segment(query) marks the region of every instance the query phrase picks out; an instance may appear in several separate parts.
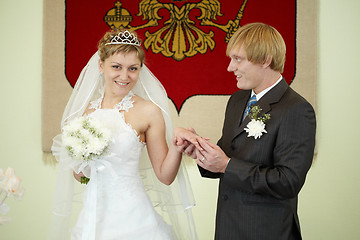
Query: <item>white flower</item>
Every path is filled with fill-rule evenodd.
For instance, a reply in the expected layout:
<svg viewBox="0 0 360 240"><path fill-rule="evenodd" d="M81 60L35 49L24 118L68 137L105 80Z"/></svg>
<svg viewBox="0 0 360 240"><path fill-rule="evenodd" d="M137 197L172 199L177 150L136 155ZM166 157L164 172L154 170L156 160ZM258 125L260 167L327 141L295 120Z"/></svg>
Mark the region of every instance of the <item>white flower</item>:
<svg viewBox="0 0 360 240"><path fill-rule="evenodd" d="M24 189L20 186L21 179L17 176L15 175L15 171L11 168L7 168L4 173L4 171L0 168L0 215L4 215L8 213L10 209L8 205L6 203L5 205L5 201L9 196L13 195L17 200L20 200L24 193ZM2 225L10 222L10 218L4 217L0 217L0 225Z"/></svg>
<svg viewBox="0 0 360 240"><path fill-rule="evenodd" d="M81 117L73 120L65 126L63 127L62 132L63 132L62 139L66 150L71 157L76 160L81 160L88 161L105 154L111 138L111 133L109 129L105 127L102 123L96 120L86 116L87 117Z"/></svg>
<svg viewBox="0 0 360 240"><path fill-rule="evenodd" d="M0 169L0 186L1 190L6 191L8 195L12 195L18 199L20 199L22 196L24 192L24 190L20 185L21 180L17 175L16 177L14 169L10 168L7 168L5 172L2 171L2 169Z"/></svg>
<svg viewBox="0 0 360 240"><path fill-rule="evenodd" d="M263 121L259 120L252 119L247 125L245 129L244 129L248 134L247 138L252 136L256 139L261 137L264 134L262 133L267 133L266 129L265 131L265 124Z"/></svg>

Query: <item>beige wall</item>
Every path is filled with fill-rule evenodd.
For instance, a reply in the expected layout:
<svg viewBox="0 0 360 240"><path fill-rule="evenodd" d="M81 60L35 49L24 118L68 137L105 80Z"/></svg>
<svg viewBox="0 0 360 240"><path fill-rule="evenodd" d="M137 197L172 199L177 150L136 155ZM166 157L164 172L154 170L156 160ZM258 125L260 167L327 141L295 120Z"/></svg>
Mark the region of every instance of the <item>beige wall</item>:
<svg viewBox="0 0 360 240"><path fill-rule="evenodd" d="M360 44L360 0L319 0L319 60L318 123L318 156L308 176L307 181L300 195L299 211L304 239L351 240L360 237L360 211L358 207L360 200L360 193L358 183L360 183L360 147L358 121L360 114L357 105L360 99L358 92L360 81L357 71L360 65ZM56 173L55 167L43 165L41 147L41 62L42 40L42 0L23 1L0 0L0 45L1 53L0 62L0 80L2 84L0 98L1 105L0 144L0 168L13 167L22 179L26 192L22 201L7 199L12 211L7 215L13 219L11 223L0 227L0 239L8 240L33 239L45 239L49 218ZM190 166L189 171L198 205L194 210L194 215L200 240L212 239L216 199L216 181L200 178L195 166ZM218 129L209 135L218 136ZM341 111L338 115L334 110Z"/></svg>
<svg viewBox="0 0 360 240"><path fill-rule="evenodd" d="M318 121L318 157L309 174L305 185L300 195L299 209L303 231L304 239L342 239L346 240L359 239L360 235L360 210L359 206L360 200L360 139L360 130L357 126L360 116L359 104L360 100L359 90L360 86L360 78L357 71L360 65L359 55L360 51L360 0L346 0L342 1L330 0L320 0L319 15L319 62Z"/></svg>

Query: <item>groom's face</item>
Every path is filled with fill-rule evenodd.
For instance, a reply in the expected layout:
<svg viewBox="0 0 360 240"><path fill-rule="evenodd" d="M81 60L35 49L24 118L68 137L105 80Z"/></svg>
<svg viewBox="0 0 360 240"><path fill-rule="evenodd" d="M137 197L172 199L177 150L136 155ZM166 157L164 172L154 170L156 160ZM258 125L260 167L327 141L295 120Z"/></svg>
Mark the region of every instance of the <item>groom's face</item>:
<svg viewBox="0 0 360 240"><path fill-rule="evenodd" d="M229 72L233 72L236 78L237 82L237 88L247 90L253 89L257 93L263 90L264 80L264 69L263 64L255 63L249 61L246 52L243 45L239 48L234 48L230 51L229 58L230 56L230 61L229 65L227 69Z"/></svg>

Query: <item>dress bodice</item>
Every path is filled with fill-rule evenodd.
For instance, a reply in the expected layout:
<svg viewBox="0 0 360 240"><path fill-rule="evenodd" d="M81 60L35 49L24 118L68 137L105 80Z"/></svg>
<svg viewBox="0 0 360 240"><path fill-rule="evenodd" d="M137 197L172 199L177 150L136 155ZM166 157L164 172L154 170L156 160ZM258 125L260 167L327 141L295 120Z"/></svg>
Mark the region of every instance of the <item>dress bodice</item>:
<svg viewBox="0 0 360 240"><path fill-rule="evenodd" d="M137 170L139 158L142 150L145 144L141 142L136 130L133 129L131 125L125 122L124 114L115 109L98 109L88 115L89 116L102 122L104 126L111 130L112 136L112 140L110 143L108 156L105 156L104 159L110 162L115 171L119 174L122 172L129 173ZM127 166L126 169L123 167Z"/></svg>
<svg viewBox="0 0 360 240"><path fill-rule="evenodd" d="M95 101L91 102L91 108L96 110L88 115L88 116L102 122L103 125L111 131L112 136L112 140L110 143L108 156L104 157L104 159L100 159L100 161L109 161L114 171L118 175L132 175L138 173L138 166L140 155L145 144L141 142L137 132L130 124L126 123L124 113L123 111L127 111L134 106L132 98L135 95L130 91L129 94L122 99L122 101L115 105L113 109L101 109L102 97Z"/></svg>

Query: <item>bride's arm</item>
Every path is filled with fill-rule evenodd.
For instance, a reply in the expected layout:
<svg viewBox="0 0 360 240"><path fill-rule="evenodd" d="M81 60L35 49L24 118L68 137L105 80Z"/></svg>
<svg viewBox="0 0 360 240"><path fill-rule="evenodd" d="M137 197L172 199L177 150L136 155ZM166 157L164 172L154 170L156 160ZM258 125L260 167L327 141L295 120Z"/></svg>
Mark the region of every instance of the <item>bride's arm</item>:
<svg viewBox="0 0 360 240"><path fill-rule="evenodd" d="M151 114L148 114L149 125L145 133L145 135L148 153L154 170L157 177L163 184L169 185L173 182L177 174L181 160L182 156L182 151L187 145L185 140L179 147L176 143L176 138L175 136L171 139L168 147L165 136L165 123L160 109L155 106L151 110ZM196 142L196 135L181 128L179 128L174 131L174 135L184 137L182 138L187 138L191 141Z"/></svg>

